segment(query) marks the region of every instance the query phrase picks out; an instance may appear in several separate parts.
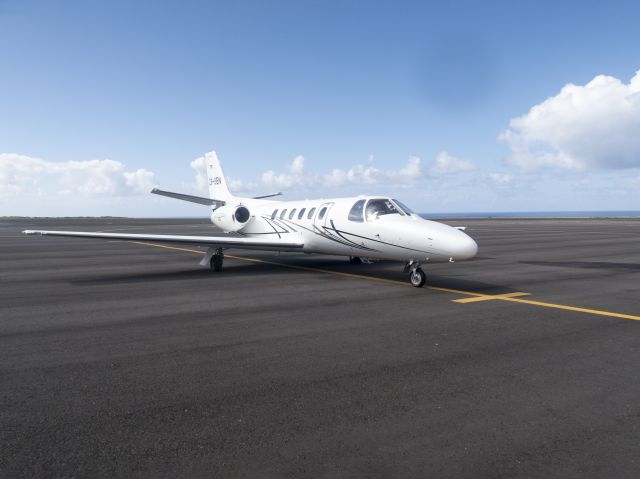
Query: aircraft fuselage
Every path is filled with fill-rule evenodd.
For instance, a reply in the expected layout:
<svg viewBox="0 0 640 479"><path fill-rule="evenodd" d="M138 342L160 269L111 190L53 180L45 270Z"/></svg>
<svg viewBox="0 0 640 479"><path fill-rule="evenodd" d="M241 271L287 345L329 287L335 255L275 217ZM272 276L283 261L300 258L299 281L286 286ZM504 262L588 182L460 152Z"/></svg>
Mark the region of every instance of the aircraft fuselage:
<svg viewBox="0 0 640 479"><path fill-rule="evenodd" d="M252 237L262 237L269 236L285 240L295 238L304 244L303 252L330 254L402 261L431 262L466 260L475 256L478 247L475 241L459 229L437 222L424 219L391 198L380 196L359 196L359 197L296 201L245 200L237 206L245 206L250 212L250 220L237 233ZM384 211L377 211L372 202L381 203ZM216 210L212 214L212 222L216 224Z"/></svg>

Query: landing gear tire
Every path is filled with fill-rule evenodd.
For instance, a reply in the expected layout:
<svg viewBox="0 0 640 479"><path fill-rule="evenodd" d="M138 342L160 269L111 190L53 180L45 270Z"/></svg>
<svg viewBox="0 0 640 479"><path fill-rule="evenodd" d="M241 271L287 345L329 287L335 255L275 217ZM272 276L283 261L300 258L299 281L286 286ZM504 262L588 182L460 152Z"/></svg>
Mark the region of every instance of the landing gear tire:
<svg viewBox="0 0 640 479"><path fill-rule="evenodd" d="M426 279L426 276L424 272L421 268L417 268L413 270L412 270L410 274L410 281L413 287L423 287L425 283Z"/></svg>
<svg viewBox="0 0 640 479"><path fill-rule="evenodd" d="M222 251L219 251L212 255L210 261L210 269L216 272L221 272L223 268L223 264L224 256Z"/></svg>
<svg viewBox="0 0 640 479"><path fill-rule="evenodd" d="M349 259L350 264L361 264L362 262L361 258L356 256L350 256Z"/></svg>

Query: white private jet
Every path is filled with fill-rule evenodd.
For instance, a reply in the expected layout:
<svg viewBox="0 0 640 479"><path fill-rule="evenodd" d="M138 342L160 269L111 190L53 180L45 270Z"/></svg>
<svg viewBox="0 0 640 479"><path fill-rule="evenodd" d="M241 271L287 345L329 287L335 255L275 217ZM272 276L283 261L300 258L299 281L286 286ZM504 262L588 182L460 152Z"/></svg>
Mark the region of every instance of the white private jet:
<svg viewBox="0 0 640 479"><path fill-rule="evenodd" d="M225 233L236 233L235 235L197 236L61 231L25 230L23 234L90 238L113 240L132 240L195 245L209 247L200 264L216 271L222 270L225 249L234 248L280 252L301 252L348 256L353 264L376 259L393 260L405 263L405 272L409 272L411 285L422 288L427 277L421 268L421 263L466 260L473 258L477 252L477 243L462 231L464 227L453 227L440 223L423 219L398 200L382 196L369 196L297 201L277 201L269 198L280 194L252 198L236 197L230 193L217 155L213 151L205 155L207 166L210 198L206 198L154 189L152 193L208 206L212 209L210 220Z"/></svg>

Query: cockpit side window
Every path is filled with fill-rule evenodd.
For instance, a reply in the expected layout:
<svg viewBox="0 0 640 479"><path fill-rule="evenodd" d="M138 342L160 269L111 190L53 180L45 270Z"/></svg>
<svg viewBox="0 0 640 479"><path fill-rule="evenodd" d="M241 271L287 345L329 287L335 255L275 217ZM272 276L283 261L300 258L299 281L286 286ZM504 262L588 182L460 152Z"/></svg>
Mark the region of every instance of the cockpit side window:
<svg viewBox="0 0 640 479"><path fill-rule="evenodd" d="M382 199L371 199L367 204L365 211L367 221L371 221L376 219L383 215L394 214L401 214L398 209L389 199Z"/></svg>
<svg viewBox="0 0 640 479"><path fill-rule="evenodd" d="M364 199L356 201L349 212L348 217L349 221L360 222L364 222L364 205L366 201Z"/></svg>
<svg viewBox="0 0 640 479"><path fill-rule="evenodd" d="M413 214L415 214L415 212L413 211L408 207L397 199L393 199L392 201L398 206L398 208L405 212L408 216L411 216Z"/></svg>

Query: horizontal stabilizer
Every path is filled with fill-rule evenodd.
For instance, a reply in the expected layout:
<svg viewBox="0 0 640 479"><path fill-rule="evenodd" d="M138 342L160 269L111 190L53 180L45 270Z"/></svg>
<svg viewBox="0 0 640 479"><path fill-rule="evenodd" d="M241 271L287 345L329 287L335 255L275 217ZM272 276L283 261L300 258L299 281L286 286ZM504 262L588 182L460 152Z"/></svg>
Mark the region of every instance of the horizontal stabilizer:
<svg viewBox="0 0 640 479"><path fill-rule="evenodd" d="M197 203L199 204L218 207L224 206L225 202L223 201L197 196L178 193L166 191L155 188L150 193L173 198L189 202Z"/></svg>
<svg viewBox="0 0 640 479"><path fill-rule="evenodd" d="M282 192L278 192L276 193L267 195L252 197L252 199L264 199L274 197L283 195L282 194Z"/></svg>

